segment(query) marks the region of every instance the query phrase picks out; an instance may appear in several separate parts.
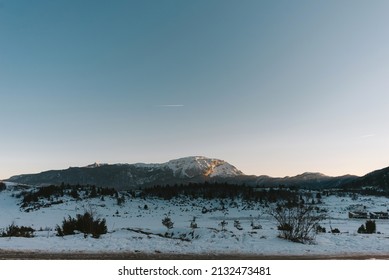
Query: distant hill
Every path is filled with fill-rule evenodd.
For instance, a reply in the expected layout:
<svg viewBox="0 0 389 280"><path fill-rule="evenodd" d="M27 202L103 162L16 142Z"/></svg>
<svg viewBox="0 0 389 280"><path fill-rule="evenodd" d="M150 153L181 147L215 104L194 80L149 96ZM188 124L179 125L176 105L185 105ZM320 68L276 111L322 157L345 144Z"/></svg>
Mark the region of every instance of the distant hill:
<svg viewBox="0 0 389 280"><path fill-rule="evenodd" d="M376 185L388 186L388 168L370 173L363 177L348 175L336 177L332 177L319 173L311 173L307 172L296 176L291 177L275 178L263 175L261 176L253 176L246 175L235 167L227 162L219 159L214 159L201 156L193 156L172 160L166 163L154 164L137 163L135 164L94 164L83 167L72 167L62 170L54 170L46 171L36 174L29 174L13 176L6 181L30 185L48 185L53 184L58 185L62 183L69 184L95 185L101 187L112 187L119 190L123 190L141 188L157 185L197 183L201 183L205 181L214 182L225 182L235 184L244 184L250 186L274 187L279 186L295 186L303 188L333 188L345 186Z"/></svg>
<svg viewBox="0 0 389 280"><path fill-rule="evenodd" d="M374 171L365 175L366 176L359 177L354 180L353 180L342 185L345 188L355 188L370 187L374 187L379 188L385 190L389 190L389 167L387 167L382 169Z"/></svg>
<svg viewBox="0 0 389 280"><path fill-rule="evenodd" d="M346 175L335 177L327 176L323 174L319 173L313 173L307 172L296 176L280 178L274 178L266 176L259 176L256 181L257 185L262 186L267 186L271 185L275 186L277 185L294 186L298 186L302 188L336 188L341 186L358 178L357 176L350 175Z"/></svg>

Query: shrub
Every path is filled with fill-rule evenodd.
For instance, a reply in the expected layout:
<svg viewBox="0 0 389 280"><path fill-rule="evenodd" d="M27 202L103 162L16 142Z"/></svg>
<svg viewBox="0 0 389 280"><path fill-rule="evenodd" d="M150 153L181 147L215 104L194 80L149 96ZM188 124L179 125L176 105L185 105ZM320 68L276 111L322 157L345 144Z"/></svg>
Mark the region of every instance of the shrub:
<svg viewBox="0 0 389 280"><path fill-rule="evenodd" d="M72 198L76 199L80 198L78 191L76 188L73 188L69 193L69 194Z"/></svg>
<svg viewBox="0 0 389 280"><path fill-rule="evenodd" d="M174 224L169 216L165 216L165 217L166 218L162 219L162 223L168 230L172 228L173 228L173 226Z"/></svg>
<svg viewBox="0 0 389 280"><path fill-rule="evenodd" d="M367 220L363 226L363 224L359 227L357 232L363 234L369 234L376 233L376 224L374 220Z"/></svg>
<svg viewBox="0 0 389 280"><path fill-rule="evenodd" d="M6 187L5 183L0 181L0 191L6 189Z"/></svg>
<svg viewBox="0 0 389 280"><path fill-rule="evenodd" d="M22 227L17 226L13 223L1 233L1 237L25 237L30 238L35 236L33 234L35 230L33 228L29 227L21 226Z"/></svg>
<svg viewBox="0 0 389 280"><path fill-rule="evenodd" d="M366 229L364 225L363 224L358 228L357 232L361 234L362 234L366 233Z"/></svg>
<svg viewBox="0 0 389 280"><path fill-rule="evenodd" d="M252 230L255 230L262 229L262 227L259 223L258 221L254 221L254 219L252 219L250 225L252 228Z"/></svg>
<svg viewBox="0 0 389 280"><path fill-rule="evenodd" d="M198 227L196 221L196 217L194 216L192 221L190 223L190 228L194 229L193 230L197 228Z"/></svg>
<svg viewBox="0 0 389 280"><path fill-rule="evenodd" d="M85 238L89 234L91 234L93 238L99 238L101 234L106 234L107 232L106 219L99 220L94 218L91 212L86 211L83 215L77 214L76 218L73 218L69 215L67 220L65 217L62 223L62 228L58 224L56 228L57 236L62 236L75 234L77 230L78 231L84 233Z"/></svg>
<svg viewBox="0 0 389 280"><path fill-rule="evenodd" d="M221 226L221 230L224 231L226 231L226 227L228 224L228 222L224 220L223 220L218 224Z"/></svg>
<svg viewBox="0 0 389 280"><path fill-rule="evenodd" d="M117 199L117 205L119 206L123 205L125 201L125 197L123 196L119 197L118 195L116 199Z"/></svg>
<svg viewBox="0 0 389 280"><path fill-rule="evenodd" d="M319 213L312 207L301 204L290 203L286 203L277 205L277 207L272 209L270 213L276 220L278 224L277 227L279 231L279 237L295 242L303 243L312 242L316 234L316 230L318 226L320 221L324 219L325 216L323 214Z"/></svg>
<svg viewBox="0 0 389 280"><path fill-rule="evenodd" d="M238 229L239 230L243 230L242 226L241 225L239 220L234 220L234 227Z"/></svg>
<svg viewBox="0 0 389 280"><path fill-rule="evenodd" d="M374 220L370 220L366 221L365 225L366 229L366 233L370 234L375 233L376 233L376 224Z"/></svg>
<svg viewBox="0 0 389 280"><path fill-rule="evenodd" d="M326 233L326 228L321 226L321 225L318 224L316 228L316 233Z"/></svg>
<svg viewBox="0 0 389 280"><path fill-rule="evenodd" d="M338 228L332 229L331 227L331 233L336 234L340 233L340 230Z"/></svg>

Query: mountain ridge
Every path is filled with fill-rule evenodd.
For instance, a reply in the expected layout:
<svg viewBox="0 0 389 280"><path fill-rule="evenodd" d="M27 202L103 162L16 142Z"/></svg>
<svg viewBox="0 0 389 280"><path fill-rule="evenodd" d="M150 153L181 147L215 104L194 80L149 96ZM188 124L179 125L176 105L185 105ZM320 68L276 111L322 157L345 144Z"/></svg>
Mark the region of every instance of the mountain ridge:
<svg viewBox="0 0 389 280"><path fill-rule="evenodd" d="M100 163L96 163L82 167L69 167L68 169L56 170L49 170L34 174L25 174L12 176L6 181L30 185L69 184L85 184L94 185L102 187L110 187L121 190L149 187L156 185L200 183L206 181L214 182L219 181L236 184L243 184L251 186L269 187L280 186L298 186L304 188L316 188L359 187L369 185L385 188L389 188L389 167L371 172L361 177L349 175L331 177L318 172L305 172L296 176L276 177L272 177L265 175L258 176L252 175L246 175L234 166L223 160L201 156L191 156L171 160L164 163L137 163L133 164L123 163L114 164Z"/></svg>
<svg viewBox="0 0 389 280"><path fill-rule="evenodd" d="M372 187L379 188L383 190L388 190L389 188L389 167L385 167L385 168L380 169L370 172L365 175L345 184L344 187L352 189L353 188Z"/></svg>
<svg viewBox="0 0 389 280"><path fill-rule="evenodd" d="M118 189L130 189L140 187L145 187L160 184L167 184L197 182L202 182L207 179L228 178L245 175L240 170L223 160L198 156L194 156L171 160L165 163L105 164L100 164L96 163L82 167L71 167L61 170L49 170L34 174L26 174L11 176L7 181L32 185L41 185L66 183L71 184L89 184L98 186L111 187Z"/></svg>

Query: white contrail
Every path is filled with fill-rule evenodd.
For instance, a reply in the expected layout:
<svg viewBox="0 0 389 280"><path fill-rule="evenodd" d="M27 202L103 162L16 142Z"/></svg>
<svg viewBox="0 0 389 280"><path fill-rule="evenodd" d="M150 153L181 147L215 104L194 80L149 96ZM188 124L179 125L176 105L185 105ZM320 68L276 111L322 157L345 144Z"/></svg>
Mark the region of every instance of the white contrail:
<svg viewBox="0 0 389 280"><path fill-rule="evenodd" d="M179 104L166 104L162 105L156 105L156 107L182 107L185 105Z"/></svg>
<svg viewBox="0 0 389 280"><path fill-rule="evenodd" d="M368 138L376 136L375 134L365 134L367 135L362 135L361 138Z"/></svg>

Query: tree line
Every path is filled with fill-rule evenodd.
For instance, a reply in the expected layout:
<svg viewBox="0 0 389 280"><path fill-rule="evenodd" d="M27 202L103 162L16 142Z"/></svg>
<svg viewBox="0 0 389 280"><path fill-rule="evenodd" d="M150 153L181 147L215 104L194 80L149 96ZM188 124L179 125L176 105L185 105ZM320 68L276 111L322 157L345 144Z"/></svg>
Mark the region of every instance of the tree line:
<svg viewBox="0 0 389 280"><path fill-rule="evenodd" d="M239 198L246 201L265 202L271 203L283 200L284 201L298 201L298 195L297 191L286 188L256 188L249 186L226 183L210 182L205 182L203 183L190 183L186 185L181 184L167 185L163 186L161 185L157 185L153 187L142 190L140 195L144 197L156 197L168 200L181 196L185 196L191 198L200 198L209 200L216 199L224 199L228 198L233 199Z"/></svg>

